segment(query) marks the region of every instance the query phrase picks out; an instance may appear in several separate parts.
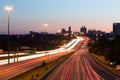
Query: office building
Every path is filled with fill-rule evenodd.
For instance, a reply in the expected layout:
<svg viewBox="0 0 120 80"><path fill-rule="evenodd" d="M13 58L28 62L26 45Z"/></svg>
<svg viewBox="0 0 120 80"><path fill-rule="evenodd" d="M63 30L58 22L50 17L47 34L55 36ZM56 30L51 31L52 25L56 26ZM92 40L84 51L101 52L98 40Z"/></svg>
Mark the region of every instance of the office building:
<svg viewBox="0 0 120 80"><path fill-rule="evenodd" d="M72 34L71 27L70 25L68 28L68 34Z"/></svg>
<svg viewBox="0 0 120 80"><path fill-rule="evenodd" d="M68 30L67 32L63 27L61 30L61 34L66 35L71 35L72 34L71 25L70 27L69 25Z"/></svg>
<svg viewBox="0 0 120 80"><path fill-rule="evenodd" d="M83 34L87 34L87 28L84 26L83 25L80 29L80 33Z"/></svg>
<svg viewBox="0 0 120 80"><path fill-rule="evenodd" d="M113 23L113 34L116 36L120 35L120 23Z"/></svg>

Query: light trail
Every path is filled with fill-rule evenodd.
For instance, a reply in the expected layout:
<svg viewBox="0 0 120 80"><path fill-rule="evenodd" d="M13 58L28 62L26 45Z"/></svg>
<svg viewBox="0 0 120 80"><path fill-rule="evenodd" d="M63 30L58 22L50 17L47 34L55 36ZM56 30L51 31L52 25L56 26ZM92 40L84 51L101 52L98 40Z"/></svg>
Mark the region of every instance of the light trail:
<svg viewBox="0 0 120 80"><path fill-rule="evenodd" d="M71 41L69 43L62 47L62 48L59 48L54 50L49 50L49 51L37 51L36 54L33 55L23 56L23 57L20 57L18 58L18 61L28 60L28 59L38 58L38 57L42 57L47 55L56 54L61 52L69 51L72 50L78 44L79 41L83 40L83 38L82 37L77 37L77 39L74 39ZM8 59L5 59L5 60L0 60L0 65L8 64ZM14 58L12 58L10 59L10 63L14 63ZM23 55L27 53L19 53L19 55ZM7 55L2 55L0 57L7 56ZM11 54L10 56L13 56L14 54ZM15 62L17 58L15 58ZM28 53L27 54L28 54Z"/></svg>
<svg viewBox="0 0 120 80"><path fill-rule="evenodd" d="M7 57L9 55L7 54L0 54L0 57ZM25 55L29 53L27 53L20 53L17 55ZM10 54L10 56L14 56L14 54ZM15 55L17 54L16 52Z"/></svg>

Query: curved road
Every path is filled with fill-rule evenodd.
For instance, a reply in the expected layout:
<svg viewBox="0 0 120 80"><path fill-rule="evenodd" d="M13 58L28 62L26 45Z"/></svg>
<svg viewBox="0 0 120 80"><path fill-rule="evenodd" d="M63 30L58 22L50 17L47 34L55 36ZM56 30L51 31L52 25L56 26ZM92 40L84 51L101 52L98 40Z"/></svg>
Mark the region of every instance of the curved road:
<svg viewBox="0 0 120 80"><path fill-rule="evenodd" d="M82 48L77 51L70 57L64 62L57 67L46 79L47 80L120 80L120 76L117 75L107 70L101 66L96 63L89 55L87 51L87 49L83 48ZM85 40L83 44L85 47L88 41L88 39Z"/></svg>
<svg viewBox="0 0 120 80"><path fill-rule="evenodd" d="M0 80L7 80L20 74L30 70L36 67L41 66L41 64L44 62L42 61L49 62L58 58L61 56L68 54L74 50L70 47L74 46L74 49L76 49L76 46L80 45L81 43L80 39L78 37L78 40L70 45L69 44L65 50L64 48L64 52L62 49L62 51L58 49L58 51L54 50L50 51L50 52L45 54L45 56L43 56L35 58L29 59L22 61L17 62L15 63L3 65L0 66ZM24 57L25 60L27 57ZM37 55L32 55L35 56ZM28 57L30 57L29 55Z"/></svg>

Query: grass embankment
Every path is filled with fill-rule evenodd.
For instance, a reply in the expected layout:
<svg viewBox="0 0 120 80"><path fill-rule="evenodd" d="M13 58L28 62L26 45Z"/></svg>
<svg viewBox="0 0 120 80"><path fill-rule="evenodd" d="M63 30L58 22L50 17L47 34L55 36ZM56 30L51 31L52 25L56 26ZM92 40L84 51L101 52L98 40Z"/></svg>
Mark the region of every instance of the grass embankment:
<svg viewBox="0 0 120 80"><path fill-rule="evenodd" d="M118 75L120 75L120 70L116 70L116 66L111 66L109 63L108 65L109 61L107 61L102 58L98 56L96 56L92 54L89 55L95 60L93 61L95 61L100 65L104 67L106 69Z"/></svg>
<svg viewBox="0 0 120 80"><path fill-rule="evenodd" d="M9 80L38 80L49 70L56 64L61 61L64 60L72 55L74 52L72 52L59 58L51 62L47 63L46 64L43 60L43 64L41 66L31 70L22 74L15 77Z"/></svg>

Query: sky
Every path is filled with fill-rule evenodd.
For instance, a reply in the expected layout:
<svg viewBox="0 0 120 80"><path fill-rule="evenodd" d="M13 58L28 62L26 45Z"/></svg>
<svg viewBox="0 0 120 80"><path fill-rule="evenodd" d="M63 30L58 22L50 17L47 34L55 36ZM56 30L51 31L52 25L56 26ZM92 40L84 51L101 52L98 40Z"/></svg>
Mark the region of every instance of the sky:
<svg viewBox="0 0 120 80"><path fill-rule="evenodd" d="M13 7L13 9L14 10L10 11L10 34L24 34L29 33L29 31L43 32L46 31L49 33L55 33L59 30L63 28L65 28L67 31L69 25L70 27L71 25L73 33L75 31L80 31L80 27L82 26L86 26L89 29L94 29L110 32L112 31L112 26L114 22L120 22L120 4L119 6L120 0L0 0L0 34L7 34L8 25L7 27L8 21L8 15L7 11L5 11L4 7L8 5ZM45 28L46 27L42 24L47 24L49 25Z"/></svg>

